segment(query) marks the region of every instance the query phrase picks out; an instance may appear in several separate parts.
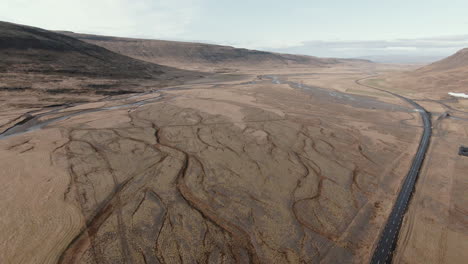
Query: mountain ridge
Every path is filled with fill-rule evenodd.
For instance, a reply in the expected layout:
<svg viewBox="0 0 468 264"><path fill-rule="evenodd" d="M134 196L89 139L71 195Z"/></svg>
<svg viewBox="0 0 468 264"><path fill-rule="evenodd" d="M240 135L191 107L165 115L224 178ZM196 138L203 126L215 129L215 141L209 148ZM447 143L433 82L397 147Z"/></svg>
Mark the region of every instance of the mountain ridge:
<svg viewBox="0 0 468 264"><path fill-rule="evenodd" d="M75 33L67 31L58 31L63 34L74 37L83 41L94 44L124 55L149 62L175 67L186 68L192 68L197 66L214 67L234 67L249 66L247 67L270 66L276 67L285 66L306 66L325 67L343 62L341 59L329 58L321 58L312 56L287 54L233 47L195 42L184 42L164 40L128 38Z"/></svg>

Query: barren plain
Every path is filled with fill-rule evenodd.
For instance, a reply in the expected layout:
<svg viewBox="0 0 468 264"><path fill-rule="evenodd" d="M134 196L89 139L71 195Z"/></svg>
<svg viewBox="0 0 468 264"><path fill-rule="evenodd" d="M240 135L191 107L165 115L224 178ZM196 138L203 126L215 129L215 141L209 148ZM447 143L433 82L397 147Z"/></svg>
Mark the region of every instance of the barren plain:
<svg viewBox="0 0 468 264"><path fill-rule="evenodd" d="M314 76L335 76L341 80L347 70L350 86L359 74L349 65L340 68L305 72L301 69L279 75L273 69L262 74L245 75L244 79L187 84L158 90L148 94L132 95L57 110L26 122L21 130L7 132L1 140L2 210L2 259L8 262L116 263L238 263L363 262L367 261L416 148L421 131L417 115L411 108L395 98L363 95L367 88L361 87L361 94L345 94L340 91L301 84L299 79Z"/></svg>
<svg viewBox="0 0 468 264"><path fill-rule="evenodd" d="M88 43L58 33L0 22L1 59L0 67L0 263L364 263L369 261L416 151L423 129L419 114L411 105L392 95L360 84L366 84L410 96L423 94L417 87L413 90L391 85L391 76L397 76L401 70L414 70L414 66L385 65L356 60L323 59L252 51L219 46L194 44L190 58L179 57L190 44L87 36ZM455 149L467 136L465 100L412 96L433 114L435 134L422 176L405 220L394 261L418 264L422 258L427 263L457 263L466 259L466 234L465 159L454 154ZM175 51L162 59L162 65L154 64L165 53L155 48L171 48ZM228 56L216 59L220 52ZM92 44L107 46L111 51Z"/></svg>

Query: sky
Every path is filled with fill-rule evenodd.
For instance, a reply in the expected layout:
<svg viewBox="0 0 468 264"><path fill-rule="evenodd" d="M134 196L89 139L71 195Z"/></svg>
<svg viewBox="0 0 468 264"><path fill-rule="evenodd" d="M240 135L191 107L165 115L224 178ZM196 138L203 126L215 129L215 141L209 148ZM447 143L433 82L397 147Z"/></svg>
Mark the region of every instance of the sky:
<svg viewBox="0 0 468 264"><path fill-rule="evenodd" d="M464 47L468 47L468 0L290 0L286 1L270 0L100 0L0 0L0 20L40 27L52 30L66 30L83 33L144 38L191 41L229 45L237 47L331 57L400 56L439 57L447 56Z"/></svg>

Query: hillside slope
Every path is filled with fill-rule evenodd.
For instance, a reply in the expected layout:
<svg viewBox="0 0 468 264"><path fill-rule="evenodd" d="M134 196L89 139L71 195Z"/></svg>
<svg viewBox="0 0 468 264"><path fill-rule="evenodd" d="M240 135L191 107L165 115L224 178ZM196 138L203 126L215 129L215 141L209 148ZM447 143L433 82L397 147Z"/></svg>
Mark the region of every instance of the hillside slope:
<svg viewBox="0 0 468 264"><path fill-rule="evenodd" d="M310 66L321 67L332 64L340 63L341 61L337 59L319 58L311 56L283 54L253 50L243 49L225 46L197 43L157 40L122 38L92 35L80 34L69 32L60 32L62 33L105 48L124 55L138 59L174 67L190 69L199 68L246 67L274 67L299 65L300 66Z"/></svg>
<svg viewBox="0 0 468 264"><path fill-rule="evenodd" d="M142 61L119 54L98 46L58 33L38 28L4 22L0 22L0 111L6 111L10 109L36 109L51 105L72 104L100 100L104 96L143 92L169 86L182 84L188 81L207 77L209 74L178 69ZM13 115L4 119L0 118L0 126L17 117Z"/></svg>
<svg viewBox="0 0 468 264"><path fill-rule="evenodd" d="M465 48L450 56L446 58L433 63L418 70L415 72L419 73L443 71L460 70L463 68L468 68L468 48Z"/></svg>
<svg viewBox="0 0 468 264"><path fill-rule="evenodd" d="M403 90L406 90L412 93L422 93L425 95L438 98L447 97L447 92L457 92L468 93L468 49L463 49L451 56L413 71L399 74L395 74L385 77L392 87L397 87Z"/></svg>
<svg viewBox="0 0 468 264"><path fill-rule="evenodd" d="M106 76L116 78L168 78L163 74L187 74L187 72L174 69L141 61L115 53L104 48L81 41L71 37L54 32L38 28L4 22L0 22L0 72L33 73L47 73L72 75L98 76L102 77Z"/></svg>

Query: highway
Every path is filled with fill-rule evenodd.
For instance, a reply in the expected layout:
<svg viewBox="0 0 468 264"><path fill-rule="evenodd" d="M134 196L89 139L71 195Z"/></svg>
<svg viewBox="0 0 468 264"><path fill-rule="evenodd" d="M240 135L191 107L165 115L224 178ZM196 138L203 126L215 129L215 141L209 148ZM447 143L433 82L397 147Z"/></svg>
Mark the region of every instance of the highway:
<svg viewBox="0 0 468 264"><path fill-rule="evenodd" d="M431 118L430 114L421 106L412 100L397 94L360 83L361 79L356 81L357 84L388 93L405 101L412 105L415 110L419 112L423 121L424 131L421 137L418 149L412 163L409 171L403 183L400 191L385 226L382 231L377 245L371 259L371 264L376 264L391 263L394 251L396 247L403 217L407 209L410 200L429 145L432 132ZM0 134L0 140L5 138L41 128L54 122L60 121L73 116L95 112L142 105L160 100L162 96L158 94L158 96L129 103L108 107L94 108L64 113L64 115L44 120L41 119L47 115L56 114L61 108L33 116L26 120L18 123ZM302 84L281 80L275 76L260 76L264 78L269 79L274 83L279 84L284 83L296 88L306 88L320 94L349 99L351 101L355 98L343 93L335 92L331 92L325 89L314 87L309 87ZM165 90L176 89L177 87L158 90L158 92Z"/></svg>
<svg viewBox="0 0 468 264"><path fill-rule="evenodd" d="M361 80L369 78L368 77L354 81L358 84L377 90L388 93L408 103L420 114L423 121L424 130L420 140L417 152L413 160L409 171L402 185L394 205L384 228L381 233L377 246L375 248L371 261L372 264L376 264L391 263L393 255L397 245L399 232L402 224L403 217L406 212L411 197L429 145L432 132L431 115L421 106L412 100L398 94L360 83ZM275 84L288 84L292 87L313 89L315 92L323 90L315 87L310 87L300 84L288 81L284 81L275 76L260 76L270 80ZM348 95L336 92L329 93L332 95L345 98L352 99L351 95Z"/></svg>
<svg viewBox="0 0 468 264"><path fill-rule="evenodd" d="M421 106L410 99L394 93L366 85L361 84L358 79L355 83L368 87L389 93L411 104L420 114L423 121L424 129L417 152L414 158L410 169L406 177L384 228L381 233L379 241L375 249L371 260L371 264L376 264L391 263L392 261L393 253L396 248L398 239L398 235L402 224L402 220L407 208L415 187L416 182L424 160L429 145L432 132L431 115Z"/></svg>

